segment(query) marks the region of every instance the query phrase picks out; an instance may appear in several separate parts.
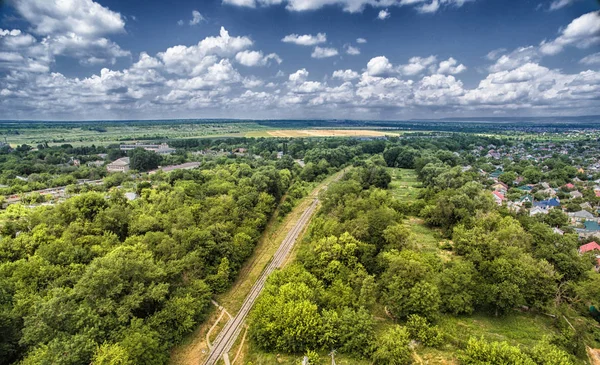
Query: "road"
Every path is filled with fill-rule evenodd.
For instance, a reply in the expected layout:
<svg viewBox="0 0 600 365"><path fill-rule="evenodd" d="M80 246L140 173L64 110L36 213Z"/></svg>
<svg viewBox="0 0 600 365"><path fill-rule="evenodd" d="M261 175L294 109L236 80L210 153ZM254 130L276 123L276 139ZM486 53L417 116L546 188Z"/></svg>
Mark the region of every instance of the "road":
<svg viewBox="0 0 600 365"><path fill-rule="evenodd" d="M308 223L318 204L318 200L316 197L310 206L304 212L295 226L291 229L274 255L273 258L254 285L242 305L237 315L228 321L214 342L208 358L204 364L207 365L215 365L223 355L226 355L231 350L242 328L242 324L250 311L254 303L263 289L268 277L273 271L281 266L292 249L295 242ZM225 364L228 364L228 357Z"/></svg>

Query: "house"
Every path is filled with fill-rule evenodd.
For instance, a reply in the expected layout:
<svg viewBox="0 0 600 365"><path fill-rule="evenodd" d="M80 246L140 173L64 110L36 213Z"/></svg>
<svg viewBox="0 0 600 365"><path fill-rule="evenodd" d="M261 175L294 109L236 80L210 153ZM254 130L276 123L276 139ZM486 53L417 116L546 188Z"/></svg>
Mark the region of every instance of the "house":
<svg viewBox="0 0 600 365"><path fill-rule="evenodd" d="M508 191L508 187L505 183L501 182L498 182L494 184L493 183L492 187L495 191L506 192Z"/></svg>
<svg viewBox="0 0 600 365"><path fill-rule="evenodd" d="M550 185L546 182L542 182L541 185L544 189L549 189L550 187Z"/></svg>
<svg viewBox="0 0 600 365"><path fill-rule="evenodd" d="M125 172L129 171L130 167L130 161L129 157L124 157L118 159L107 165L107 171L110 172Z"/></svg>
<svg viewBox="0 0 600 365"><path fill-rule="evenodd" d="M533 187L530 185L523 185L525 186L521 186L517 188L517 189L528 192L532 191Z"/></svg>
<svg viewBox="0 0 600 365"><path fill-rule="evenodd" d="M280 152L277 152L277 159L279 159L283 158L284 153L282 151L278 151Z"/></svg>
<svg viewBox="0 0 600 365"><path fill-rule="evenodd" d="M552 197L556 196L556 194L557 194L555 190L551 188L546 188L548 189L539 190L539 193Z"/></svg>
<svg viewBox="0 0 600 365"><path fill-rule="evenodd" d="M592 210L593 208L589 202L585 202L580 204L580 207L585 210Z"/></svg>
<svg viewBox="0 0 600 365"><path fill-rule="evenodd" d="M580 254L584 254L584 253L596 250L596 251L600 251L600 245L594 241L593 241L579 247L578 251L579 251Z"/></svg>
<svg viewBox="0 0 600 365"><path fill-rule="evenodd" d="M132 201L138 198L138 195L134 192L128 192L124 194L126 198L128 201Z"/></svg>
<svg viewBox="0 0 600 365"><path fill-rule="evenodd" d="M569 183L563 186L566 189L570 190L575 188L575 185L571 184L573 183Z"/></svg>
<svg viewBox="0 0 600 365"><path fill-rule="evenodd" d="M584 228L575 228L575 232L578 233L579 237L582 238L588 238L594 236L600 235L600 226L597 222L591 221L585 221L584 224Z"/></svg>
<svg viewBox="0 0 600 365"><path fill-rule="evenodd" d="M573 198L582 198L583 196L584 195L580 192L576 190L577 191L572 191L569 193L572 199Z"/></svg>
<svg viewBox="0 0 600 365"><path fill-rule="evenodd" d="M546 209L554 208L560 206L560 200L557 198L552 198L550 199L537 202L534 202L533 205L539 207Z"/></svg>
<svg viewBox="0 0 600 365"><path fill-rule="evenodd" d="M498 169L497 170L489 174L490 178L498 178L503 172L502 170Z"/></svg>
<svg viewBox="0 0 600 365"><path fill-rule="evenodd" d="M585 210L581 210L581 211L574 212L572 213L568 213L568 216L572 218L570 219L574 222L593 221L597 221L597 218L591 213Z"/></svg>
<svg viewBox="0 0 600 365"><path fill-rule="evenodd" d="M534 206L530 211L529 215L530 217L534 216L538 214L548 214L549 211L548 208L546 208L538 206Z"/></svg>
<svg viewBox="0 0 600 365"><path fill-rule="evenodd" d="M564 235L564 231L556 227L555 228L554 226L553 231L555 234Z"/></svg>
<svg viewBox="0 0 600 365"><path fill-rule="evenodd" d="M519 201L521 204L529 202L529 203L533 203L534 201L534 197L532 195L528 194L523 196L519 199Z"/></svg>
<svg viewBox="0 0 600 365"><path fill-rule="evenodd" d="M502 204L505 200L505 196L500 192L499 191L495 191L492 193L495 200L497 204L498 205L502 205Z"/></svg>

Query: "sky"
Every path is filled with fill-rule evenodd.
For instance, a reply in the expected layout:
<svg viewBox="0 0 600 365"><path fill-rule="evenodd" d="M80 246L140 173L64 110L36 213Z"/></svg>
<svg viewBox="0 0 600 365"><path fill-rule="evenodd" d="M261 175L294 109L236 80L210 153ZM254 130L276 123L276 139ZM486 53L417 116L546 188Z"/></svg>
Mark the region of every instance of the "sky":
<svg viewBox="0 0 600 365"><path fill-rule="evenodd" d="M393 120L456 117L565 116L600 114L600 1L594 0L159 0L0 0L0 120L84 120L218 118L255 119L352 119Z"/></svg>

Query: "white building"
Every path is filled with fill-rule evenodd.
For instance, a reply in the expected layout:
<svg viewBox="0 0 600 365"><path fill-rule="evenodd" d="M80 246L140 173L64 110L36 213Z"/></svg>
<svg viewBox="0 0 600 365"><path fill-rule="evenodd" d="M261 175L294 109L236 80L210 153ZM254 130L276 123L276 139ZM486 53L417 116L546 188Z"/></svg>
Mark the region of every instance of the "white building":
<svg viewBox="0 0 600 365"><path fill-rule="evenodd" d="M110 172L125 172L129 171L130 167L130 161L129 157L125 157L118 159L107 165L107 171Z"/></svg>

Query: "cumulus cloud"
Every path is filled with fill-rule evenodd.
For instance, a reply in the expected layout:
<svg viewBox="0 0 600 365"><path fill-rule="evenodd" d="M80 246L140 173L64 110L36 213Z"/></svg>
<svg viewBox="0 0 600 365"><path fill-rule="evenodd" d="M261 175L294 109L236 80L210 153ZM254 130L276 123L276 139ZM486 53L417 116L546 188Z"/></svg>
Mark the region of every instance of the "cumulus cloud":
<svg viewBox="0 0 600 365"><path fill-rule="evenodd" d="M191 26L199 24L201 22L206 21L205 17L198 11L197 10L193 10L192 13L192 20L189 21L189 25L191 25Z"/></svg>
<svg viewBox="0 0 600 365"><path fill-rule="evenodd" d="M358 73L350 69L346 69L348 70L337 70L333 72L332 77L334 79L339 79L345 81L351 81L359 78L360 76Z"/></svg>
<svg viewBox="0 0 600 365"><path fill-rule="evenodd" d="M237 53L235 57L236 61L241 64L245 66L251 67L258 66L264 66L268 64L272 60L279 64L283 61L281 59L276 53L272 53L264 57L262 51L250 51L246 50Z"/></svg>
<svg viewBox="0 0 600 365"><path fill-rule="evenodd" d="M311 55L312 58L316 58L319 59L333 57L338 55L338 50L334 48L316 46L313 51Z"/></svg>
<svg viewBox="0 0 600 365"><path fill-rule="evenodd" d="M591 54L583 58L579 61L581 64L590 65L600 65L600 52L596 52L598 53Z"/></svg>
<svg viewBox="0 0 600 365"><path fill-rule="evenodd" d="M380 10L378 14L378 19L383 20L384 20L390 17L391 15L391 13L386 9L382 10Z"/></svg>
<svg viewBox="0 0 600 365"><path fill-rule="evenodd" d="M367 75L375 77L380 76L384 76L389 74L394 73L394 69L387 57L383 56L378 56L373 58L368 62L367 67Z"/></svg>
<svg viewBox="0 0 600 365"><path fill-rule="evenodd" d="M361 53L359 48L351 46L352 45L346 45L345 48L347 54L352 55L358 55Z"/></svg>
<svg viewBox="0 0 600 365"><path fill-rule="evenodd" d="M427 57L413 57L409 59L409 63L399 67L399 71L403 74L409 76L413 76L419 74L435 63L437 61L437 57L432 55Z"/></svg>
<svg viewBox="0 0 600 365"><path fill-rule="evenodd" d="M10 0L19 15L29 23L32 34L42 38L38 40L28 33L20 36L30 38L30 43L39 43L38 51L43 47L46 53L44 57L51 60L57 55L79 58L81 64L115 63L117 58L129 56L130 52L121 49L121 47L104 36L125 32L125 20L121 15L91 0L50 1L44 0Z"/></svg>
<svg viewBox="0 0 600 365"><path fill-rule="evenodd" d="M200 41L197 45L189 46L180 45L168 48L166 51L158 53L157 58L161 60L165 65L167 71L178 74L195 75L204 71L207 62L213 63L219 57L230 57L245 49L249 48L253 43L250 38L243 36L231 37L225 28L221 27L219 36L215 37L208 37Z"/></svg>
<svg viewBox="0 0 600 365"><path fill-rule="evenodd" d="M289 75L288 80L293 83L297 84L306 81L307 77L308 77L309 73L306 69L303 68Z"/></svg>
<svg viewBox="0 0 600 365"><path fill-rule="evenodd" d="M312 46L323 43L327 42L326 33L319 33L315 36L308 34L304 35L292 34L286 35L282 40L282 42L287 43L293 43L298 45L307 46Z"/></svg>
<svg viewBox="0 0 600 365"><path fill-rule="evenodd" d="M33 33L41 35L50 35L72 33L82 36L96 37L109 34L124 32L125 23L123 18L120 13L111 10L91 0L72 0L68 1L48 0L11 0L10 2L22 17L26 19L32 26Z"/></svg>
<svg viewBox="0 0 600 365"><path fill-rule="evenodd" d="M562 52L565 47L570 46L574 46L580 48L588 48L594 45L600 44L600 12L590 12L579 17L572 21L566 28L562 29L558 37L551 41L543 41L540 45L540 52L546 55L554 55Z"/></svg>
<svg viewBox="0 0 600 365"><path fill-rule="evenodd" d="M367 43L367 40L364 38L357 38L356 41L357 43L362 44Z"/></svg>
<svg viewBox="0 0 600 365"><path fill-rule="evenodd" d="M440 63L436 73L440 74L452 74L452 75L461 73L467 69L463 64L458 64L457 60L451 57L449 59L441 62Z"/></svg>

